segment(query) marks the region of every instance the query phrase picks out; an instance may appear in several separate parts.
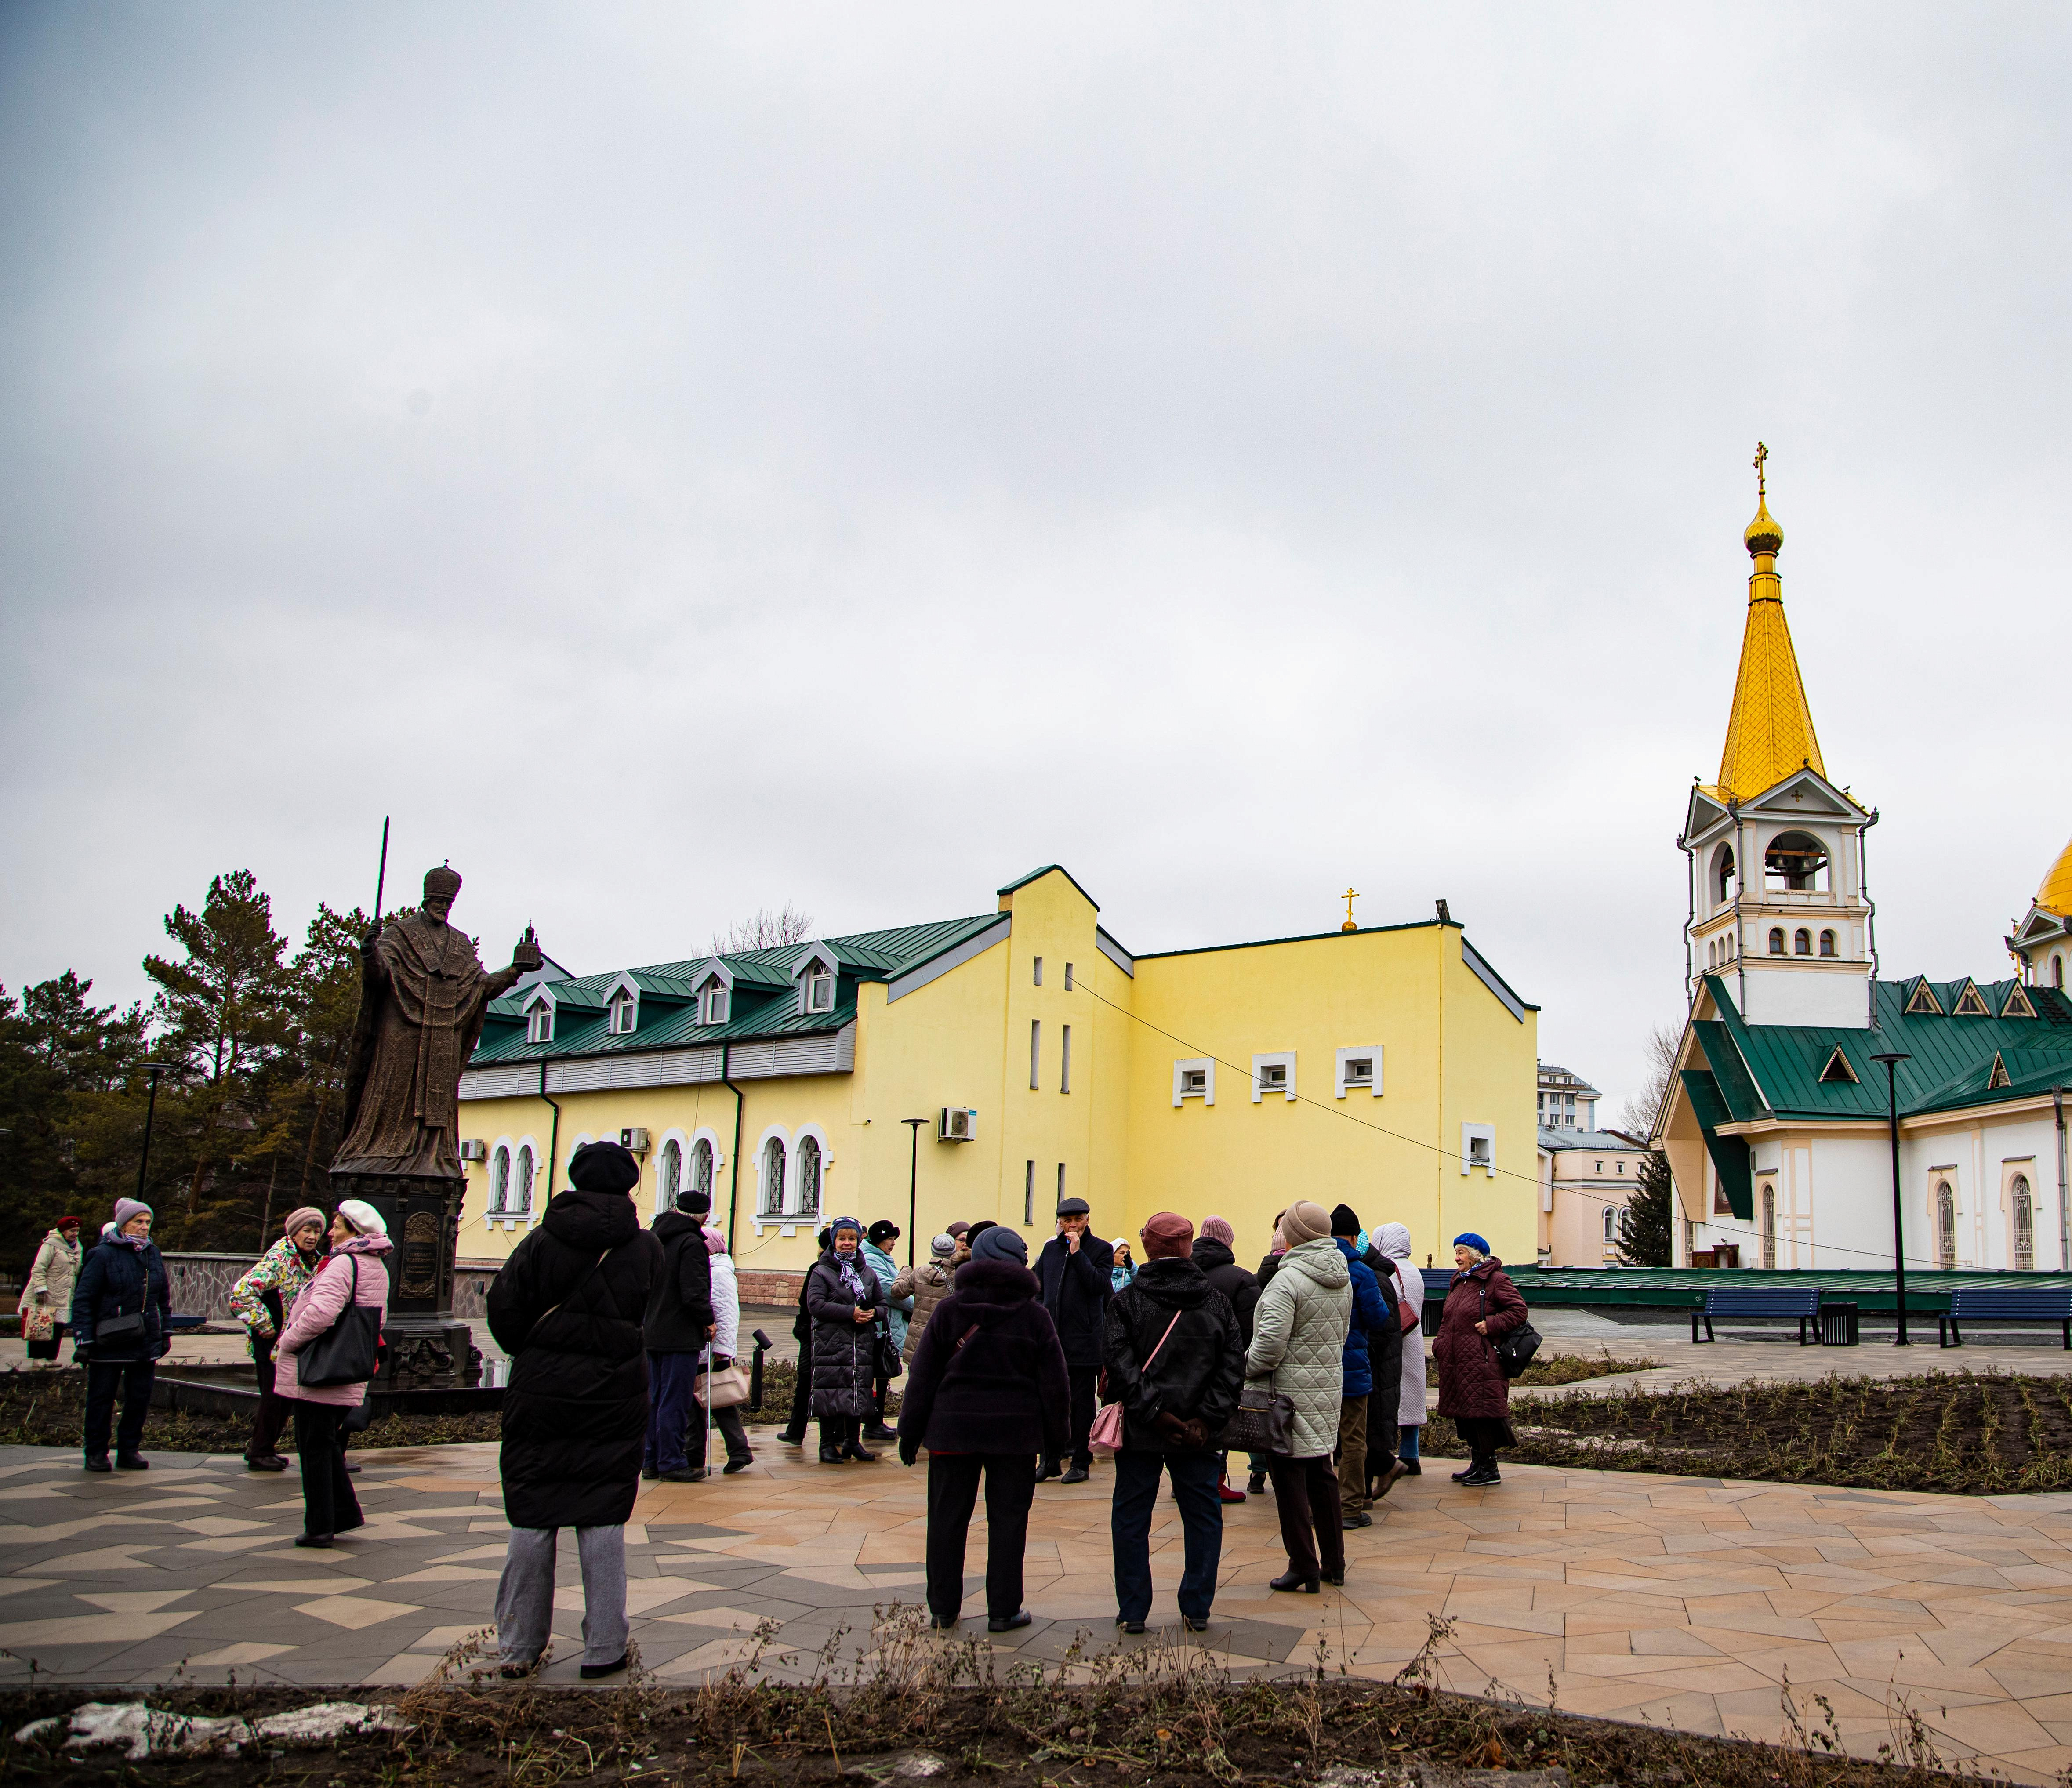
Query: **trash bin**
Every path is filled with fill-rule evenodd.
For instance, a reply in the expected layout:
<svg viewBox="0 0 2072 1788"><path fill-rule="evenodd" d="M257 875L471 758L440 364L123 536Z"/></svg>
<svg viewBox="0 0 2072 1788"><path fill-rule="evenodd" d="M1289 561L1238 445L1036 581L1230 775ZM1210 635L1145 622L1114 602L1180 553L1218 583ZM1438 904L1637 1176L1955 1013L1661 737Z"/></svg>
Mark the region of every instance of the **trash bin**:
<svg viewBox="0 0 2072 1788"><path fill-rule="evenodd" d="M1853 1302L1829 1302L1823 1300L1819 1308L1819 1338L1822 1345L1855 1346L1859 1344L1859 1305Z"/></svg>

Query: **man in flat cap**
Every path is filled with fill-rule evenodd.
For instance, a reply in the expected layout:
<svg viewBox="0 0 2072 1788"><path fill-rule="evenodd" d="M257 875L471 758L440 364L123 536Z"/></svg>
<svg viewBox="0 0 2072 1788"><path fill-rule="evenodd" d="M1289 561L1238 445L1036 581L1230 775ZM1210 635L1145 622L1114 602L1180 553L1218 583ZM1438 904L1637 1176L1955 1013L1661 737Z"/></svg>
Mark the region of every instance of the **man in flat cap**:
<svg viewBox="0 0 2072 1788"><path fill-rule="evenodd" d="M1089 1232L1089 1206L1075 1196L1059 1202L1056 1213L1057 1233L1042 1248L1035 1268L1043 1288L1043 1300L1057 1329L1066 1358L1071 1396L1071 1468L1061 1476L1063 1483L1086 1482L1093 1457L1088 1440L1094 1415L1108 1307L1112 1295L1112 1246ZM1038 1481L1059 1477L1059 1458L1047 1455L1042 1461Z"/></svg>

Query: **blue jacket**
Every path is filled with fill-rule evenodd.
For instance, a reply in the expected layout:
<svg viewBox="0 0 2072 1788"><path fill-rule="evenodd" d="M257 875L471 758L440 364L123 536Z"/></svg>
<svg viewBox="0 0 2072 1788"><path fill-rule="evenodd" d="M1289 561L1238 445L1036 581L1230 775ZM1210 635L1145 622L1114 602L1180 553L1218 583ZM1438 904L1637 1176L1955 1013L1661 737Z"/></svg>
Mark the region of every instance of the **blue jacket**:
<svg viewBox="0 0 2072 1788"><path fill-rule="evenodd" d="M170 1350L170 1284L157 1244L147 1240L138 1249L109 1240L97 1244L85 1255L74 1290L69 1321L78 1358L100 1363L155 1361ZM115 1316L141 1313L146 1319L142 1335L125 1342L97 1346L93 1339L98 1323Z"/></svg>
<svg viewBox="0 0 2072 1788"><path fill-rule="evenodd" d="M1342 1396L1350 1398L1367 1395L1374 1387L1369 1355L1368 1330L1385 1329L1391 1317L1374 1273L1361 1258L1352 1243L1344 1237L1333 1239L1348 1265L1353 1296L1349 1330L1342 1349Z"/></svg>
<svg viewBox="0 0 2072 1788"><path fill-rule="evenodd" d="M889 1252L866 1239L861 1245L860 1251L880 1283L886 1297L888 1326L895 1347L903 1349L914 1301L910 1297L897 1305L890 1301L891 1288L899 1269Z"/></svg>

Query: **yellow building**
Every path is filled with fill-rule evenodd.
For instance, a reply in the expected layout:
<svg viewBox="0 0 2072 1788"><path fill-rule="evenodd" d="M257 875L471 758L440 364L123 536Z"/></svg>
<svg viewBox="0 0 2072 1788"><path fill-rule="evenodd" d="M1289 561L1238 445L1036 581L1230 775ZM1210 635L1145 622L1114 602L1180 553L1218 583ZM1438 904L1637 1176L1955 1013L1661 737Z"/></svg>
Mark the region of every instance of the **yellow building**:
<svg viewBox="0 0 2072 1788"><path fill-rule="evenodd" d="M1062 1196L1087 1198L1100 1234L1131 1235L1157 1209L1231 1219L1244 1256L1265 1252L1274 1214L1297 1198L1351 1204L1367 1223L1405 1222L1420 1260L1465 1229L1482 1231L1507 1259L1535 1257L1536 1018L1445 912L1424 923L1133 956L1100 923L1098 906L1055 865L998 890L996 910L967 918L603 975L539 980L496 1002L460 1088L469 1181L459 1255L498 1261L543 1211L542 1171L591 1139L622 1139L643 1157L643 1206L660 1210L684 1187L705 1186L745 1272L802 1272L826 1216L891 1217L918 1247L953 1219L993 1219L1041 1243Z"/></svg>

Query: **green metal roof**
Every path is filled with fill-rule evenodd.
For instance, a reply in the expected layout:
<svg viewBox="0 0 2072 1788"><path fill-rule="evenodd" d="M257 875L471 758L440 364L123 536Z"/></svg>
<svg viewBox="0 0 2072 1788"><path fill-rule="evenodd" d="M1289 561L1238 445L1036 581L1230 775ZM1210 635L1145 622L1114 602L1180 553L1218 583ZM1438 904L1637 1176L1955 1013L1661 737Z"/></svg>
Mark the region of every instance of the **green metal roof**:
<svg viewBox="0 0 2072 1788"><path fill-rule="evenodd" d="M695 976L714 959L708 956L545 983L557 1001L556 1037L551 1042L532 1044L526 1038L522 1008L534 988L493 1001L471 1067L656 1050L837 1031L855 1018L857 982L887 980L935 958L1002 919L995 913L724 955L719 958L735 978L730 1019L724 1025L703 1026L693 997ZM832 1012L804 1013L796 1011L791 968L810 943L819 943L836 957L838 967L837 1005ZM662 996L652 1005L643 999L635 1032L613 1035L606 1028L603 996L624 972L642 991Z"/></svg>
<svg viewBox="0 0 2072 1788"><path fill-rule="evenodd" d="M1724 1099L1736 1121L1747 1121L1766 1108L1781 1116L1832 1120L1881 1119L1887 1114L1886 1077L1873 1054L1900 1050L1910 1058L1897 1065L1897 1094L1901 1115L1918 1115L2032 1096L2056 1084L2072 1084L2072 1003L2060 989L2031 985L2024 989L2037 1017L1959 1016L1952 1010L1967 978L1929 984L1942 1011L1909 1015L1904 1009L1922 982L1918 977L1874 984L1878 1029L1746 1025L1733 1002L1729 977L1710 974L1704 980L1719 1011L1718 1021L1693 1025ZM2004 1009L2013 981L1976 984L1992 1014ZM1855 1083L1819 1079L1837 1047L1858 1078ZM2012 1084L1995 1089L1987 1085L1996 1054L2002 1058ZM1735 1075L1747 1077L1745 1093Z"/></svg>

